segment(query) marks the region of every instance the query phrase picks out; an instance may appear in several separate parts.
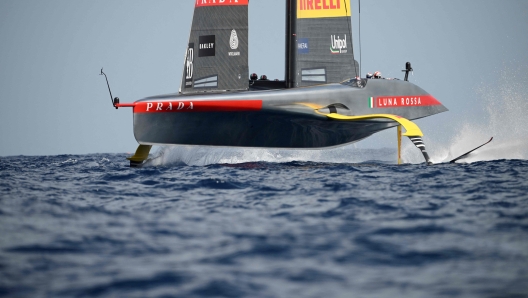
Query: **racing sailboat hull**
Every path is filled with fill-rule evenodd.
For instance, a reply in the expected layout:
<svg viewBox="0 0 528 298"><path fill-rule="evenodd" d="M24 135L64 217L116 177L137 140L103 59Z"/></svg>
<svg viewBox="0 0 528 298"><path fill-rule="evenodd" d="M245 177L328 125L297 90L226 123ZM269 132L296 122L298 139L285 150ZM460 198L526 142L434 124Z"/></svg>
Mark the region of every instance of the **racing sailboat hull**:
<svg viewBox="0 0 528 298"><path fill-rule="evenodd" d="M317 148L341 145L360 140L382 130L399 125L390 119L373 119L358 121L339 121L328 117L331 113L350 116L381 113L397 115L409 119L418 119L448 110L425 91L411 83L397 80L361 80L358 87L345 84L332 84L300 88L277 90L235 92L218 94L184 95L179 94L151 97L136 102L134 108L134 135L139 144L157 145L174 144L197 145L290 148Z"/></svg>

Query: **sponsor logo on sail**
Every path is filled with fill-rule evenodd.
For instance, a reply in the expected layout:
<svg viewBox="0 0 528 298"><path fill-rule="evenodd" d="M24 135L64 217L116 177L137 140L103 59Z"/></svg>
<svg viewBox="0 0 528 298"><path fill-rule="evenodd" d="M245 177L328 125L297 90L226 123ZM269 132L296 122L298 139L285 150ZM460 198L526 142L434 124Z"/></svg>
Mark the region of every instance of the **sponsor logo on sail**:
<svg viewBox="0 0 528 298"><path fill-rule="evenodd" d="M234 28L231 32L230 39L230 46L232 50L234 50L238 49L238 45L239 43L237 33L235 29Z"/></svg>
<svg viewBox="0 0 528 298"><path fill-rule="evenodd" d="M339 35L331 35L331 41L330 52L333 54L340 54L347 53L347 41L346 34L345 34L343 39L341 39Z"/></svg>
<svg viewBox="0 0 528 298"><path fill-rule="evenodd" d="M188 45L188 49L186 54L185 67L185 87L189 87L192 88L193 73L194 49L194 43L189 43Z"/></svg>
<svg viewBox="0 0 528 298"><path fill-rule="evenodd" d="M235 29L234 28L231 32L229 43L231 49L233 50L237 50L239 45L239 41L237 33ZM230 56L240 56L240 52L238 51L231 51L227 53Z"/></svg>
<svg viewBox="0 0 528 298"><path fill-rule="evenodd" d="M224 6L243 5L248 5L248 0L196 0L196 2L195 7L210 6Z"/></svg>
<svg viewBox="0 0 528 298"><path fill-rule="evenodd" d="M350 4L350 0L299 0L297 7L297 18L314 18L337 17L346 17L351 16L350 11L351 7Z"/></svg>
<svg viewBox="0 0 528 298"><path fill-rule="evenodd" d="M421 95L419 96L413 95L411 96L384 96L373 98L375 97L369 97L369 108L394 108L403 107L422 106L426 106L441 105L433 96L429 95Z"/></svg>
<svg viewBox="0 0 528 298"><path fill-rule="evenodd" d="M215 35L207 35L205 36L199 36L199 57L215 56Z"/></svg>
<svg viewBox="0 0 528 298"><path fill-rule="evenodd" d="M301 54L308 54L309 52L309 39L307 38L299 38L298 41L298 53Z"/></svg>

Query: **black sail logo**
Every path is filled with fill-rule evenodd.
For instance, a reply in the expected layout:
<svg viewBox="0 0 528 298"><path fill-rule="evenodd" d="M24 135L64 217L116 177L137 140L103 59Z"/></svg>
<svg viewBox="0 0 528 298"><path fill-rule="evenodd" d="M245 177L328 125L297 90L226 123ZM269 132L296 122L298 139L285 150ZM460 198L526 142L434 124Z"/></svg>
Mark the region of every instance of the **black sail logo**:
<svg viewBox="0 0 528 298"><path fill-rule="evenodd" d="M215 56L215 47L216 49L215 40L215 35L209 35L205 36L199 36L199 57Z"/></svg>
<svg viewBox="0 0 528 298"><path fill-rule="evenodd" d="M194 43L189 43L188 48L186 55L185 66L185 87L191 87L192 89L193 72L194 52Z"/></svg>

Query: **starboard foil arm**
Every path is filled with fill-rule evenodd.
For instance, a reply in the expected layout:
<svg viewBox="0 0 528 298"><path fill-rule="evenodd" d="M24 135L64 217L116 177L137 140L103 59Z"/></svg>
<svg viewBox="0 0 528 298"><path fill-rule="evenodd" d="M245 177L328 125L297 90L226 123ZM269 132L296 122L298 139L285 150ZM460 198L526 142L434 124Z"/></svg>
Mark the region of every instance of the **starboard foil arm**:
<svg viewBox="0 0 528 298"><path fill-rule="evenodd" d="M341 121L359 121L366 120L383 118L392 120L397 122L407 131L402 135L408 137L418 149L420 149L428 165L431 165L432 163L428 154L426 150L425 145L422 139L423 134L420 128L413 122L407 119L397 115L389 114L372 114L353 116L344 115L336 113L325 114L329 119Z"/></svg>

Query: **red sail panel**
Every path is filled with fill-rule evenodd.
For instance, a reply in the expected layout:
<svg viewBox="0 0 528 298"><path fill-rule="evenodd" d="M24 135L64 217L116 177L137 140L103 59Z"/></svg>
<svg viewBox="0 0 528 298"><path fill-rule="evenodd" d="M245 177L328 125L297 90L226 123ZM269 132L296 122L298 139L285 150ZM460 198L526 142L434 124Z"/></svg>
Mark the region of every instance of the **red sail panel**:
<svg viewBox="0 0 528 298"><path fill-rule="evenodd" d="M242 5L248 5L248 0L196 0L196 2L195 7L210 6L223 6Z"/></svg>

